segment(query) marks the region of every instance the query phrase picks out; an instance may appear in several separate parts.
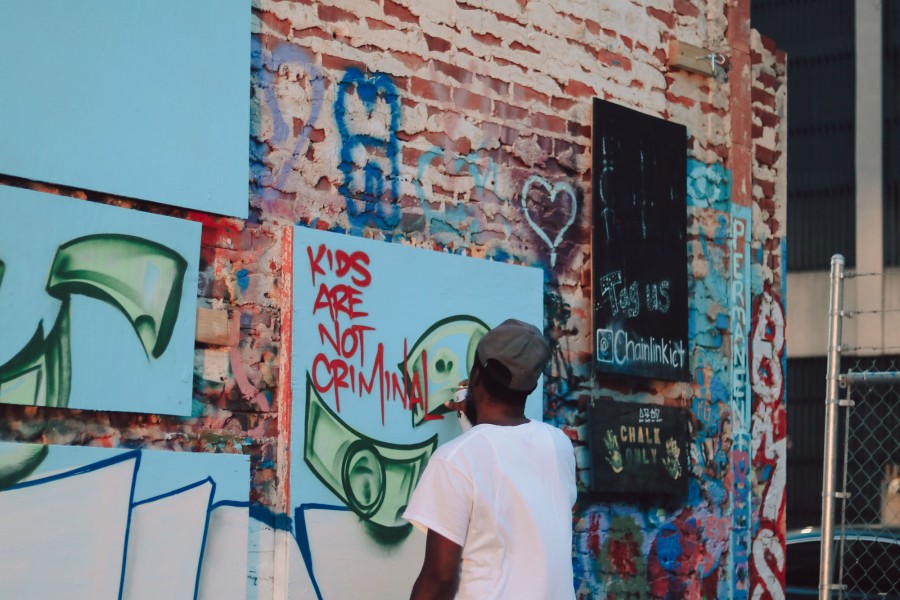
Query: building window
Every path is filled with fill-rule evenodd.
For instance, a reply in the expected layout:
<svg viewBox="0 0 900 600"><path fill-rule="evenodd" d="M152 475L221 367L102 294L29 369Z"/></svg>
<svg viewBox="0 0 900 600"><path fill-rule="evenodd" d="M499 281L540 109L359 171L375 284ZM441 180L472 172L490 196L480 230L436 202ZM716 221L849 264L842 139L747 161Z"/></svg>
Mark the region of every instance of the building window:
<svg viewBox="0 0 900 600"><path fill-rule="evenodd" d="M843 254L850 268L855 264L855 15L853 0L751 0L751 23L761 34L771 38L788 53L788 129L787 266L789 271L829 269L831 256L836 253Z"/></svg>

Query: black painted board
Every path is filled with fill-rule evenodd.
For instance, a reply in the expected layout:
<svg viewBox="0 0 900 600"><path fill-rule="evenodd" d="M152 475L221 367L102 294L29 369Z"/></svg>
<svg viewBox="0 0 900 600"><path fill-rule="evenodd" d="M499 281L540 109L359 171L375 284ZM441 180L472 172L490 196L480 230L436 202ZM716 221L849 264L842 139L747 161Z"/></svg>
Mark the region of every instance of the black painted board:
<svg viewBox="0 0 900 600"><path fill-rule="evenodd" d="M687 414L684 409L609 400L593 401L588 411L592 465L592 493L613 498L632 498L646 496L674 498L686 495L688 487L688 458L690 437Z"/></svg>
<svg viewBox="0 0 900 600"><path fill-rule="evenodd" d="M592 256L595 371L653 379L688 381L688 308L686 226L687 132L685 127L595 98L593 109L593 251Z"/></svg>

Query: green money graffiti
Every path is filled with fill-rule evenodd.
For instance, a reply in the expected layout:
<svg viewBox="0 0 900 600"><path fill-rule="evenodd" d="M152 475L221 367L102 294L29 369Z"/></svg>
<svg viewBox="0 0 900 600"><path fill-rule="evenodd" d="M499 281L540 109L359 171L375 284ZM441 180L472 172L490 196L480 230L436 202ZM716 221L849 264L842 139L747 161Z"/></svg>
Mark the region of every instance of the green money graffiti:
<svg viewBox="0 0 900 600"><path fill-rule="evenodd" d="M373 525L384 528L406 527L408 523L402 519L402 514L427 462L437 445L437 434L420 443L404 445L390 443L372 438L352 428L327 406L315 389L307 372L307 396L305 430L304 460L316 477L360 517Z"/></svg>
<svg viewBox="0 0 900 600"><path fill-rule="evenodd" d="M0 368L0 401L7 403L59 407L68 406L71 385L70 302L71 295L82 295L97 299L119 309L131 323L148 357L158 358L165 352L177 321L183 281L187 263L183 257L169 248L144 238L120 234L96 234L78 238L60 246L53 261L46 289L50 295L62 301L58 317L46 336L41 322L31 340L12 358ZM5 268L0 261L0 280Z"/></svg>
<svg viewBox="0 0 900 600"><path fill-rule="evenodd" d="M427 380L427 390L422 389L422 395L428 393L428 414L435 415L443 414L449 410L442 404L452 399L460 381L467 378L474 359L477 344L489 329L488 325L476 317L469 315L456 315L438 321L422 334L412 347L406 362L407 389L412 390L416 385L424 386ZM426 410L423 404L412 405L412 426L422 425L426 416ZM401 362L397 367L402 371L405 365Z"/></svg>
<svg viewBox="0 0 900 600"><path fill-rule="evenodd" d="M187 264L184 258L167 247L143 238L116 234L101 234L82 237L71 241L60 247L54 260L47 288L49 295L62 299L71 294L79 294L102 300L121 310L132 324L148 355L158 358L164 353L174 329L181 297L181 287Z"/></svg>

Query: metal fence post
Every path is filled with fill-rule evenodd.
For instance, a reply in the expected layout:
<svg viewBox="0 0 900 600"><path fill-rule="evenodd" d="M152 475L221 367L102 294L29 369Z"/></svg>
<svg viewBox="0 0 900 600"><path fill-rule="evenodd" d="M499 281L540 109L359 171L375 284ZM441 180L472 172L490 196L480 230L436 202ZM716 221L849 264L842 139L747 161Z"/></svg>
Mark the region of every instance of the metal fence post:
<svg viewBox="0 0 900 600"><path fill-rule="evenodd" d="M833 535L838 426L839 384L842 337L843 286L843 276L845 261L843 255L837 254L831 258L831 272L830 277L831 289L829 305L829 326L827 355L826 410L822 505L822 539L820 555L821 563L818 600L829 600L834 570Z"/></svg>

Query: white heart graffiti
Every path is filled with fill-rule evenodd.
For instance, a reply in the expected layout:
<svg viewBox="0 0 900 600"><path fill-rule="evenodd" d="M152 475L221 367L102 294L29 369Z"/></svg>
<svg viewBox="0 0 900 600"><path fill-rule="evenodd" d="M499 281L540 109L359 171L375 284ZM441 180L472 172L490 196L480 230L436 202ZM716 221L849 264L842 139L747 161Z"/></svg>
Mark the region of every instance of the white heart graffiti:
<svg viewBox="0 0 900 600"><path fill-rule="evenodd" d="M574 188L568 182L559 182L552 184L541 176L533 175L526 180L522 191L521 202L526 220L535 232L550 247L550 266L554 268L556 260L556 250L566 232L575 221L577 210L577 200ZM564 192L570 197L572 209L568 221L559 229L555 239L551 240L547 233L534 221L527 206L527 199L530 188L535 183L545 188L550 196L549 201L554 204L559 193Z"/></svg>

